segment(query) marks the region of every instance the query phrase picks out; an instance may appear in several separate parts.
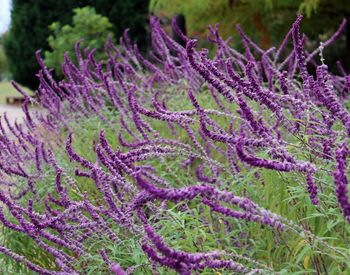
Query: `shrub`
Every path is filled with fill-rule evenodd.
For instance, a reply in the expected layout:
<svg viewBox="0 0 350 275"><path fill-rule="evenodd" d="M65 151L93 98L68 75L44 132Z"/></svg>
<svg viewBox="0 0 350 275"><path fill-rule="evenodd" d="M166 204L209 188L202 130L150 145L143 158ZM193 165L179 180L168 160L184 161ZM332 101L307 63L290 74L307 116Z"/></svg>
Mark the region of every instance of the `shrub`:
<svg viewBox="0 0 350 275"><path fill-rule="evenodd" d="M5 227L17 234L24 234L39 248L51 255L54 263L33 262L24 251L17 254L1 244L0 251L33 271L44 274L107 273L123 274L133 272L142 274L161 273L221 272L226 274L239 273L321 273L338 274L349 271L349 201L347 189L347 164L350 115L344 105L350 86L349 77L339 65L344 75L338 76L329 73L322 56L323 48L335 40L345 25L345 20L333 37L311 53L304 51L299 16L281 46L264 51L246 36L238 26L245 48L244 54L235 51L219 36L217 28L209 28L209 38L218 48L214 59L207 58L207 49L195 50L196 42L178 33L186 42L185 48L176 43L164 32L155 18L151 18L153 51L151 60L146 60L130 42L126 32L119 49L109 40L105 47L108 60L97 62L93 50L86 49L83 56L77 44L77 66L67 57L61 67L66 78L57 84L38 53L37 57L42 69L38 74L41 84L33 99L15 86L25 97L23 108L26 117L23 125L10 125L5 118L0 120L8 126L6 131L2 126L2 184L10 187L8 193L0 190L0 199L3 204L0 219ZM27 108L34 99L45 111L40 112ZM316 76L311 75L306 69L310 64L315 66ZM295 49L290 53L283 52L290 41Z"/></svg>
<svg viewBox="0 0 350 275"><path fill-rule="evenodd" d="M146 27L148 0L138 0L128 1L120 0L116 1L98 0L62 0L58 1L54 0L38 0L34 1L20 0L13 0L11 12L11 25L5 43L5 50L8 58L10 71L14 79L21 84L33 90L37 88L39 82L35 76L40 67L37 64L34 53L39 48L44 52L50 49L46 39L51 35L48 26L54 22L59 21L61 25L71 24L72 21L73 9L78 7L91 6L95 8L97 13L109 18L109 21L113 24L112 28L113 34L117 37L121 36L125 28L129 27L132 40L140 42L144 46L143 49L147 49L147 36Z"/></svg>
<svg viewBox="0 0 350 275"><path fill-rule="evenodd" d="M61 26L59 22L52 23L49 27L53 34L48 37L48 43L52 51L45 51L45 63L50 67L55 69L55 74L61 78L62 77L61 66L64 59L64 54L67 53L70 58L76 63L74 56L74 48L77 41L82 39L82 46L85 48L95 49L97 58L101 60L104 56L103 46L109 35L112 36L110 31L112 26L107 17L104 17L96 13L94 8L89 7L79 8L74 9L74 13L72 26L68 25Z"/></svg>
<svg viewBox="0 0 350 275"><path fill-rule="evenodd" d="M6 54L8 58L10 72L15 80L27 87L33 90L37 88L39 82L35 76L40 67L37 64L34 53L37 49L41 48L46 51L48 47L46 40L49 35L48 25L57 20L65 24L70 20L75 1L66 0L56 1L45 0L41 1L39 0L32 2L21 0L12 0L11 17L11 23L10 28L4 41L4 46Z"/></svg>

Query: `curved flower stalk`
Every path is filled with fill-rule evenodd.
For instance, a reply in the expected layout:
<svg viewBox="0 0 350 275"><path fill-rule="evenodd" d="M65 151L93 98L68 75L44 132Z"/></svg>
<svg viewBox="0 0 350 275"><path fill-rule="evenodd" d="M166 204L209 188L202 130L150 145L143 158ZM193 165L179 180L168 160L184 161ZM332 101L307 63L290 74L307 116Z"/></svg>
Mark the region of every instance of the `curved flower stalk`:
<svg viewBox="0 0 350 275"><path fill-rule="evenodd" d="M235 272L244 273L253 272L257 274L264 270L256 269L252 269L245 266L232 260L219 259L222 253L215 251L207 253L187 253L183 251L177 251L167 246L161 236L156 233L153 228L149 225L143 212L139 211L139 215L144 224L144 228L148 238L159 252L163 254L163 257L157 255L157 252L145 242L142 245L143 250L148 254L151 259L159 263L170 267L183 274L189 274L195 270L202 270L207 267L212 268L224 268Z"/></svg>
<svg viewBox="0 0 350 275"><path fill-rule="evenodd" d="M348 192L348 181L346 173L347 163L346 159L349 154L349 150L345 142L341 147L337 149L336 153L337 169L333 173L334 180L335 186L335 191L337 199L338 199L339 205L342 210L344 216L348 223L350 223L350 202Z"/></svg>

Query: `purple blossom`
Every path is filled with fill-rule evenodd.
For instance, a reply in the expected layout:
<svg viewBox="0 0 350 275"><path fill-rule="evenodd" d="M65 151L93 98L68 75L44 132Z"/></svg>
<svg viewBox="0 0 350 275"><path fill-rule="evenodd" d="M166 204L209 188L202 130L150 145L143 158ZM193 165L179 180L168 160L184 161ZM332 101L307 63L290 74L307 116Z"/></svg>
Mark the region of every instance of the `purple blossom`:
<svg viewBox="0 0 350 275"><path fill-rule="evenodd" d="M349 153L349 150L345 142L336 150L336 160L337 162L336 169L333 173L334 180L335 186L335 191L338 202L341 209L346 220L350 223L350 202L348 194L348 181L346 173L347 163L346 159Z"/></svg>

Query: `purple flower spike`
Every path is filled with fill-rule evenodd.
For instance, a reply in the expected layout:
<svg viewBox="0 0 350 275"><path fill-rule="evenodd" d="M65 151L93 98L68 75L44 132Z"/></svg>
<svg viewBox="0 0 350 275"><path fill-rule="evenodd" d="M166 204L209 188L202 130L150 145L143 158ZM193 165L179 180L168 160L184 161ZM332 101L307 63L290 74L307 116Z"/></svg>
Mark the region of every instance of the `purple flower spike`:
<svg viewBox="0 0 350 275"><path fill-rule="evenodd" d="M110 268L111 271L114 272L115 275L125 275L127 274L121 267L118 263L113 263Z"/></svg>
<svg viewBox="0 0 350 275"><path fill-rule="evenodd" d="M319 202L317 198L317 187L314 181L313 180L312 175L313 174L309 173L307 175L307 186L308 184L307 190L310 195L310 198L312 202L314 205L318 205Z"/></svg>
<svg viewBox="0 0 350 275"><path fill-rule="evenodd" d="M335 186L335 191L337 199L338 199L339 205L342 210L344 216L348 223L350 223L350 202L348 192L348 181L346 173L347 169L347 163L346 159L349 154L349 150L346 144L347 143L343 143L341 147L336 151L336 158L337 164L336 169L333 173L334 180Z"/></svg>

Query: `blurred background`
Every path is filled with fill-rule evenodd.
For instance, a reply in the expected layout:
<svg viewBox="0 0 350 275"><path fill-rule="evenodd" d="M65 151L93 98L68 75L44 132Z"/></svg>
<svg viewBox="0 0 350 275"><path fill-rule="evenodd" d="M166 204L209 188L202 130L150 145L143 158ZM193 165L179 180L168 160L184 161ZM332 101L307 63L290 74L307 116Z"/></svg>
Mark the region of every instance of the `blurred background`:
<svg viewBox="0 0 350 275"><path fill-rule="evenodd" d="M103 0L11 0L0 0L0 105L8 94L13 93L14 89L10 88L9 80L13 79L22 85L31 89L36 89L38 82L36 74L39 69L35 56L35 51L41 48L41 54L48 66L53 68L56 77L61 77L60 65L63 60L63 56L66 51L73 57L74 47L77 40L82 39L82 47L92 47L97 49L97 58L104 58L103 46L107 38L111 37L117 45L125 29L129 27L129 33L131 38L146 56L150 48L150 28L148 22L149 15L153 15L159 18L167 31L171 33L171 17L177 16L179 24L189 37L198 38L200 42L199 46L208 48L212 51L216 50L206 41L207 31L207 26L220 23L220 34L224 39L232 37L231 44L238 49L242 47L239 41L235 25L240 23L245 33L264 49L274 46L278 46L298 13L305 14L302 25L303 30L307 35L307 46L311 48L317 47L320 41L324 41L337 29L343 18L350 19L350 0L189 0L117 0L113 1ZM327 64L334 64L339 59L349 70L350 66L350 24L348 24L346 30L338 42L331 47L326 49L324 53Z"/></svg>

